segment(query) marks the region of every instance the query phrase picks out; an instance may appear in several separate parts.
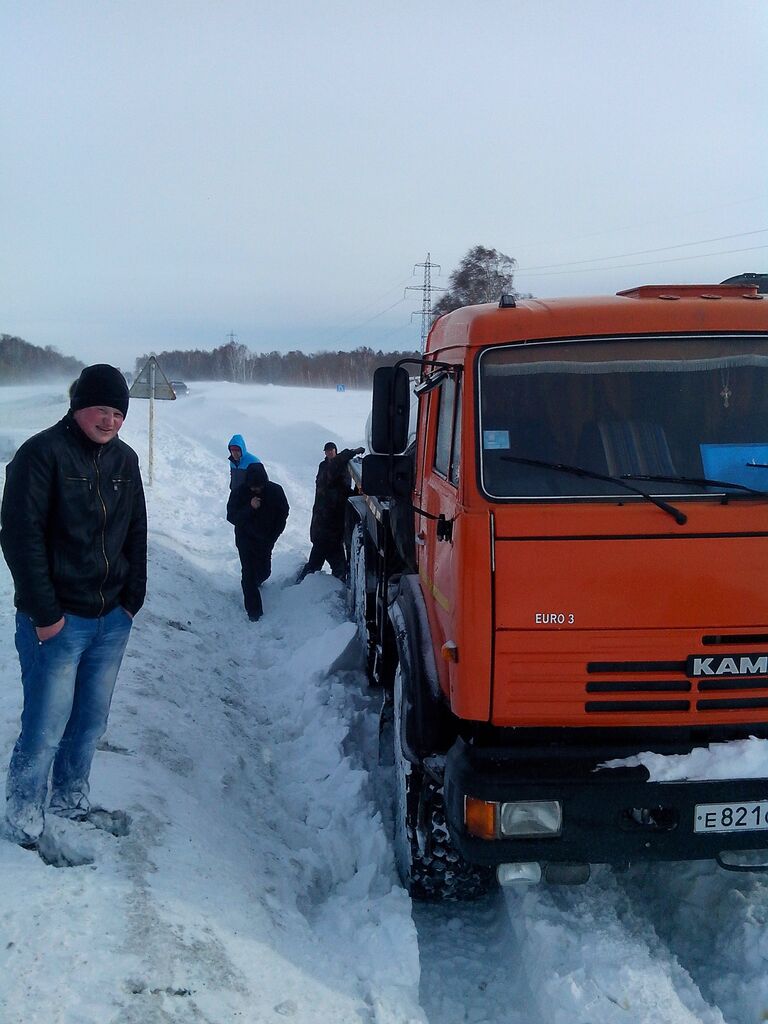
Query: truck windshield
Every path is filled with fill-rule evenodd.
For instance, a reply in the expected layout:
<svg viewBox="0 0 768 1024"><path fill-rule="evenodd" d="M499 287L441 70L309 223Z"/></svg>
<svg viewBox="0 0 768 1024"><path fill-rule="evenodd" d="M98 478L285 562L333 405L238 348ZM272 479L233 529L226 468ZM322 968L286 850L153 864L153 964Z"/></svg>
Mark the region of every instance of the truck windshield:
<svg viewBox="0 0 768 1024"><path fill-rule="evenodd" d="M556 471L545 463L573 466L608 477L643 479L643 489L652 494L693 497L726 491L732 496L749 496L751 491L768 491L768 337L764 335L694 336L577 340L509 345L486 350L479 355L479 435L481 486L489 497L539 499L627 496L626 490L614 482Z"/></svg>

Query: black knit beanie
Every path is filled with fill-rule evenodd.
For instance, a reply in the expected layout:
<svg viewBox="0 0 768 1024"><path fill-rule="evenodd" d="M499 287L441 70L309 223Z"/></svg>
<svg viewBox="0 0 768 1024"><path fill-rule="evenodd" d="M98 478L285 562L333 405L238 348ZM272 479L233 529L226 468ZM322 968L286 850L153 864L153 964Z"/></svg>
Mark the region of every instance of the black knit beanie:
<svg viewBox="0 0 768 1024"><path fill-rule="evenodd" d="M129 390L124 377L118 369L108 364L97 364L85 367L71 389L70 408L72 412L94 406L103 406L116 409L126 416L129 403Z"/></svg>

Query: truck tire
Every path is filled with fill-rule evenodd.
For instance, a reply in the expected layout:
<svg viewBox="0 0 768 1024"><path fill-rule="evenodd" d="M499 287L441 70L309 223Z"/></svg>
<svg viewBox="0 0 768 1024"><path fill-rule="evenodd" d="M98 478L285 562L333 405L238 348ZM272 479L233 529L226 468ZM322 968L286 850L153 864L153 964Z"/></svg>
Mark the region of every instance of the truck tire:
<svg viewBox="0 0 768 1024"><path fill-rule="evenodd" d="M419 766L409 762L403 752L401 740L401 716L402 670L399 665L395 674L391 729L395 792L393 809L395 858L401 881L411 897L419 901L454 901L475 899L487 893L494 881L493 868L470 864L456 851L451 842L445 818L442 787Z"/></svg>
<svg viewBox="0 0 768 1024"><path fill-rule="evenodd" d="M366 674L370 683L372 677L373 657L374 651L368 621L370 602L367 586L367 575L364 525L358 521L353 527L350 538L348 587L347 594L347 611L350 617L355 623L359 640L364 656Z"/></svg>
<svg viewBox="0 0 768 1024"><path fill-rule="evenodd" d="M432 640L429 630L426 609L418 578L414 575L402 575L399 581L395 597L389 607L389 618L395 645L397 662L401 667L401 718L404 723L401 738L404 753L411 762L418 763L426 757L447 753L458 735L456 719L451 714L446 701L440 694Z"/></svg>

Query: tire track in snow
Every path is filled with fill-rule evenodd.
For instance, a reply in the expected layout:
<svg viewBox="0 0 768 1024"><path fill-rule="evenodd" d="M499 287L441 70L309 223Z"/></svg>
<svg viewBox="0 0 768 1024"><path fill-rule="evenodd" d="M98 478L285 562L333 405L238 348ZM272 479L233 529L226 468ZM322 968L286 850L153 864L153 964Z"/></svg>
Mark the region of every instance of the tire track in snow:
<svg viewBox="0 0 768 1024"><path fill-rule="evenodd" d="M521 965L521 953L507 912L503 893L495 891L476 903L435 905L431 904L413 904L413 915L418 931L421 969L420 1000L431 1024L539 1024L539 1019L531 1016L529 1010L533 1003Z"/></svg>
<svg viewBox="0 0 768 1024"><path fill-rule="evenodd" d="M561 886L531 888L528 892L507 892L507 907L522 951L529 988L535 995L539 1017L550 1024L683 1024L725 1024L721 1011L706 1000L689 974L643 915L637 914L608 867L596 867L587 885L573 888Z"/></svg>
<svg viewBox="0 0 768 1024"><path fill-rule="evenodd" d="M640 914L644 914L686 967L707 999L719 1007L729 1024L763 1024L768 1018L768 879L762 874L729 874L708 861L659 865L638 866L620 880L620 884Z"/></svg>
<svg viewBox="0 0 768 1024"><path fill-rule="evenodd" d="M608 868L597 868L586 887L536 886L499 892L478 903L438 907L426 905L413 907L419 935L422 980L420 999L432 1024L633 1024L748 1024L738 1017L728 1018L701 992L694 979L642 911L636 908Z"/></svg>

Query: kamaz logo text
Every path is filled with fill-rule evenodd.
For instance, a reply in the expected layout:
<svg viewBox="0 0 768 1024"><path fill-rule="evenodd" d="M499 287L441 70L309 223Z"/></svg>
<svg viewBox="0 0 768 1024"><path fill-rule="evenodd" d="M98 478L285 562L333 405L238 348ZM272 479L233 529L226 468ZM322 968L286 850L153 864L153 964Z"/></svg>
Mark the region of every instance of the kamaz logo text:
<svg viewBox="0 0 768 1024"><path fill-rule="evenodd" d="M712 676L737 676L768 675L768 654L726 655L707 657L690 656L688 660L688 675L693 677Z"/></svg>

